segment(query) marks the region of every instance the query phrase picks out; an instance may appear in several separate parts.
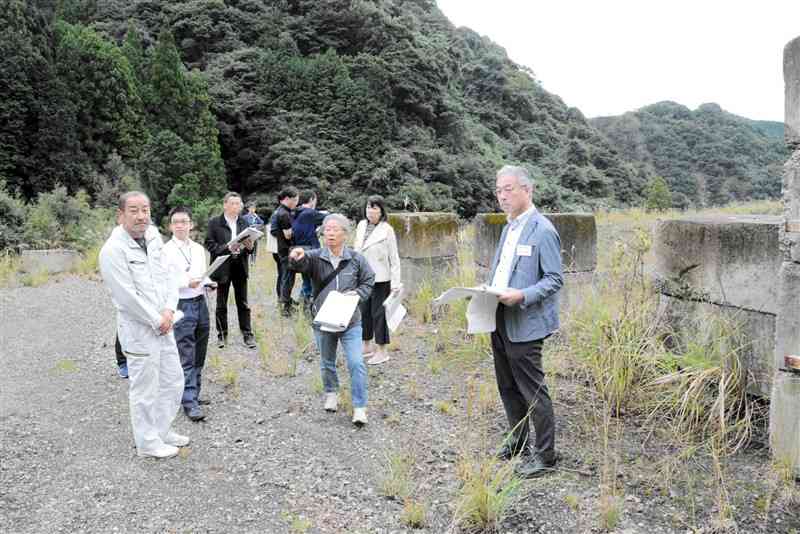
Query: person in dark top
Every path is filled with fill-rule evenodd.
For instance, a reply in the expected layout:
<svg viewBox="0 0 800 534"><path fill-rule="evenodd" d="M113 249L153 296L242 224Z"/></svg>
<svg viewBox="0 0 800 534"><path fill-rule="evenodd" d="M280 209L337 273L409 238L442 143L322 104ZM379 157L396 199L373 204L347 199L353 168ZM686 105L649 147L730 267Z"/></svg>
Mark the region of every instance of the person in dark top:
<svg viewBox="0 0 800 534"><path fill-rule="evenodd" d="M292 212L298 204L299 196L298 189L289 185L279 192L278 197L279 205L274 216L274 222L271 226L270 231L277 240L278 246L279 265L278 274L280 283L279 302L282 308L282 315L287 316L291 315L293 303L291 296L295 280L295 272L288 269L289 253L293 243L293 233L292 226L293 216Z"/></svg>
<svg viewBox="0 0 800 534"><path fill-rule="evenodd" d="M328 212L316 210L317 196L313 190L302 190L299 195L300 206L296 209L292 225L293 233L293 245L309 250L321 248L317 232ZM311 276L306 273L301 273L303 282L301 292L304 310L309 311L312 294Z"/></svg>
<svg viewBox="0 0 800 534"><path fill-rule="evenodd" d="M205 245L210 254L211 264L218 256L231 255L213 274L212 278L218 285L216 312L216 322L219 348L224 348L227 341L228 328L227 315L227 306L230 287L233 283L239 325L247 348L255 348L256 344L251 327L250 309L247 300L248 256L254 245L253 241L249 239L243 243L230 243L233 238L249 226L241 215L242 203L240 194L230 191L223 197L223 214L209 219Z"/></svg>
<svg viewBox="0 0 800 534"><path fill-rule="evenodd" d="M243 217L249 226L259 229L264 226L264 221L257 213L257 205L255 201L251 200L246 205L248 212ZM250 262L253 266L256 263L258 244L254 242L254 246L249 255Z"/></svg>

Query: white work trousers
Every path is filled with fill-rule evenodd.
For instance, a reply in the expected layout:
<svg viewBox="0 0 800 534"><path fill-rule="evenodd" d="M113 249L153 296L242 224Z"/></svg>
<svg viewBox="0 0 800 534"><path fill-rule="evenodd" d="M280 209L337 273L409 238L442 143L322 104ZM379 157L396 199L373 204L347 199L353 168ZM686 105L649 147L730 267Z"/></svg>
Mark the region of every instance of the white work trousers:
<svg viewBox="0 0 800 534"><path fill-rule="evenodd" d="M181 404L184 385L184 377L173 332L160 336L154 334L147 344L150 348L150 354L140 354L125 352L129 374L129 403L134 440L138 451L142 453L150 453L164 446L163 440L169 430Z"/></svg>

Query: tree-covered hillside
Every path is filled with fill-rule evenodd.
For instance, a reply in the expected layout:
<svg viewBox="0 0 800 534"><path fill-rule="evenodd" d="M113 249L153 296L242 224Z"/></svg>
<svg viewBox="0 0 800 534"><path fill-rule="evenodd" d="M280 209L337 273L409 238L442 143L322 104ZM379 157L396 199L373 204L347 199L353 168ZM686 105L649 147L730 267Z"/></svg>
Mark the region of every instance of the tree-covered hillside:
<svg viewBox="0 0 800 534"><path fill-rule="evenodd" d="M0 0L0 95L0 177L10 191L29 199L62 183L71 193L84 188L94 200L113 197L112 193L137 180L157 201L160 215L177 202L210 203L227 187L250 196L270 196L284 184L318 188L326 205L353 212L369 192L386 194L393 209L456 209L465 216L493 208L493 174L502 163L523 163L539 176L538 204L550 210L639 203L649 176L646 168L628 163L580 113L543 89L531 72L511 62L502 48L466 28L455 28L430 0L200 0L163 2L159 0Z"/></svg>
<svg viewBox="0 0 800 534"><path fill-rule="evenodd" d="M724 204L733 200L777 198L781 191L781 167L788 155L784 144L782 123L749 120L724 111L716 104L704 104L693 111L684 106L671 102L660 102L620 116L590 119L626 157L637 162L643 167L665 178L673 194L673 202L677 207L716 205Z"/></svg>

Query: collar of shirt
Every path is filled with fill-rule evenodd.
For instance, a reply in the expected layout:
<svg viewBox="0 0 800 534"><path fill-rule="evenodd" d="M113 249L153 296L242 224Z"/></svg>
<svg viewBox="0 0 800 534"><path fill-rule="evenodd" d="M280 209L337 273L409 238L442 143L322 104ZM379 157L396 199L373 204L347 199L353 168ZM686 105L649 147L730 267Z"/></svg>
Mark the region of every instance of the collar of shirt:
<svg viewBox="0 0 800 534"><path fill-rule="evenodd" d="M513 220L509 214L507 221L512 231L517 229L525 224L530 217L537 211L534 205L527 209L527 210L515 218Z"/></svg>

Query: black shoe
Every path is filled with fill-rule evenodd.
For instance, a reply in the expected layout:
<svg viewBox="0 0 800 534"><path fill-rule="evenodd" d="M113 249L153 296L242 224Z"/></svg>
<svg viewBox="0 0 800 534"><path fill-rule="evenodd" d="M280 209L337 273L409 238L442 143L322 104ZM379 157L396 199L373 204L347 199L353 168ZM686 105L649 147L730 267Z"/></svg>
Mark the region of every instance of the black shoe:
<svg viewBox="0 0 800 534"><path fill-rule="evenodd" d="M546 458L542 455L538 453L524 458L514 469L516 475L522 478L535 478L553 472L556 462L555 455L551 454Z"/></svg>
<svg viewBox="0 0 800 534"><path fill-rule="evenodd" d="M244 335L244 343L246 347L250 349L254 349L257 348L257 344L253 335L251 334L248 334Z"/></svg>
<svg viewBox="0 0 800 534"><path fill-rule="evenodd" d="M193 421L200 421L204 419L205 415L202 410L199 406L193 406L189 408L184 408L184 412L189 419Z"/></svg>
<svg viewBox="0 0 800 534"><path fill-rule="evenodd" d="M218 337L218 341L217 345L219 349L225 348L226 344L226 337Z"/></svg>
<svg viewBox="0 0 800 534"><path fill-rule="evenodd" d="M211 401L210 400L206 398L201 398L203 399L198 399L198 404L201 405L210 405L211 403Z"/></svg>
<svg viewBox="0 0 800 534"><path fill-rule="evenodd" d="M521 447L507 442L503 444L503 445L497 453L495 457L499 460L506 461L510 460L514 457L520 455L530 455L530 447Z"/></svg>

